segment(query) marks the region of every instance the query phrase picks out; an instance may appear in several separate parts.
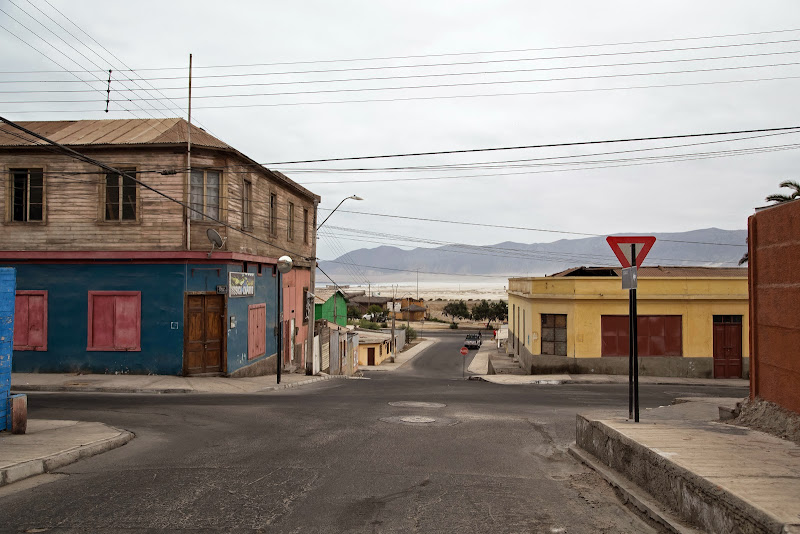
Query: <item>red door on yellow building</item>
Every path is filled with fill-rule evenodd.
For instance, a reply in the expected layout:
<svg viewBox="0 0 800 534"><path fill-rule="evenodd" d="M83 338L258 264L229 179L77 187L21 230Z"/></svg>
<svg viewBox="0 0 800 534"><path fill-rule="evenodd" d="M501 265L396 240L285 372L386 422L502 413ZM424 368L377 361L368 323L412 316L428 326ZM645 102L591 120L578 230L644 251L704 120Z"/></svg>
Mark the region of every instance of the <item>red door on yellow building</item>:
<svg viewBox="0 0 800 534"><path fill-rule="evenodd" d="M713 326L713 356L714 378L742 378L742 315L715 315Z"/></svg>

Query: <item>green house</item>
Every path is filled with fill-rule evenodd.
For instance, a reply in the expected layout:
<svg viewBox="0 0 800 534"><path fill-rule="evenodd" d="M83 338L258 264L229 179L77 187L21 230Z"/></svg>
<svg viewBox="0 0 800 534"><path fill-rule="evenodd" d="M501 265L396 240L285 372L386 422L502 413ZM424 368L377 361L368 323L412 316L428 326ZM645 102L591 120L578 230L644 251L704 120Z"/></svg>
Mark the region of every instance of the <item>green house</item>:
<svg viewBox="0 0 800 534"><path fill-rule="evenodd" d="M314 320L324 319L342 326L346 326L347 322L347 301L346 297L340 290L324 289L317 289L315 293L315 313Z"/></svg>

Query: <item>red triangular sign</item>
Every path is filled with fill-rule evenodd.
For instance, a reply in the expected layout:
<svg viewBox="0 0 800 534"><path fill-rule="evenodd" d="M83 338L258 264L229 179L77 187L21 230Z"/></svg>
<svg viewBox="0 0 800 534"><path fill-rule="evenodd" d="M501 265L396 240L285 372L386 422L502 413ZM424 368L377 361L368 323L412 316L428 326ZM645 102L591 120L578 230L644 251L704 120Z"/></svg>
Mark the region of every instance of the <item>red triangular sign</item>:
<svg viewBox="0 0 800 534"><path fill-rule="evenodd" d="M633 255L635 254L635 266L640 267L656 240L655 236L610 236L605 239L611 247L622 266L626 268L632 266Z"/></svg>

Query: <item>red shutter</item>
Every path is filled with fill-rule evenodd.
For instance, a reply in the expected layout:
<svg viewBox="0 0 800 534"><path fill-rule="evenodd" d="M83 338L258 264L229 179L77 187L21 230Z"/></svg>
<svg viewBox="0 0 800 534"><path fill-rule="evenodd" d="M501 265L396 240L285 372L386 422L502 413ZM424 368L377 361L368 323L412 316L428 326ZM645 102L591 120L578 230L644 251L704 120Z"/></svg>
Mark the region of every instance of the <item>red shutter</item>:
<svg viewBox="0 0 800 534"><path fill-rule="evenodd" d="M116 295L115 300L114 347L118 350L138 350L140 342L140 294L134 295Z"/></svg>
<svg viewBox="0 0 800 534"><path fill-rule="evenodd" d="M638 317L637 326L638 355L642 357L651 356L682 356L682 317L678 315L643 315ZM601 317L601 356L629 356L629 317L605 315Z"/></svg>
<svg viewBox="0 0 800 534"><path fill-rule="evenodd" d="M141 292L126 291L122 292L106 291L89 291L88 320L88 350L140 350Z"/></svg>
<svg viewBox="0 0 800 534"><path fill-rule="evenodd" d="M266 304L257 304L248 306L248 359L254 359L266 354Z"/></svg>
<svg viewBox="0 0 800 534"><path fill-rule="evenodd" d="M23 347L28 347L28 337L29 297L26 295L21 295L17 294L15 298L15 308L14 323L13 344L15 350L19 350Z"/></svg>
<svg viewBox="0 0 800 534"><path fill-rule="evenodd" d="M47 351L47 291L37 290L38 291L21 290L16 292L15 307L14 338L13 343L15 350L26 350Z"/></svg>

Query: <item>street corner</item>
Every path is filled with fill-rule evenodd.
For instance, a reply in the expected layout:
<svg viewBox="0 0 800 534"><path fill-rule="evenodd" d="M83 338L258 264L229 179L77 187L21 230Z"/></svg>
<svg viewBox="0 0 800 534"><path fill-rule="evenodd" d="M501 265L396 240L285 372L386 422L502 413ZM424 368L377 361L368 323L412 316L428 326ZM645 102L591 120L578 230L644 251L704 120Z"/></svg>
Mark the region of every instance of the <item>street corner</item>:
<svg viewBox="0 0 800 534"><path fill-rule="evenodd" d="M32 419L28 421L27 434L0 434L0 487L34 476L50 472L83 459L103 453L125 445L135 437L135 433L97 422L91 422Z"/></svg>

